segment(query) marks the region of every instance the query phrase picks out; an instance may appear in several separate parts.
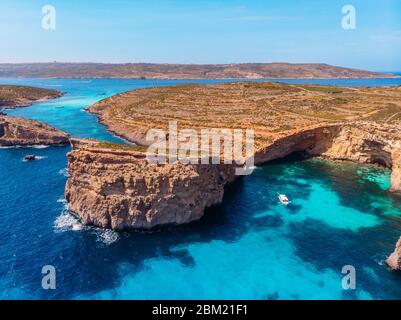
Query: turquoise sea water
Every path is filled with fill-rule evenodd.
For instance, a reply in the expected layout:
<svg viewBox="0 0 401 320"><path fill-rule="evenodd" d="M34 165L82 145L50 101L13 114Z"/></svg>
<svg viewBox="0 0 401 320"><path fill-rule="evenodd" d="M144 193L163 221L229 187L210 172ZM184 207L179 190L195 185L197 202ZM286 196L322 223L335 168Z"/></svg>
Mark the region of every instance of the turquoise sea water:
<svg viewBox="0 0 401 320"><path fill-rule="evenodd" d="M242 299L401 299L401 275L388 270L383 262L394 246L401 233L401 199L387 192L389 184L389 171L350 163L337 163L316 159L300 161L292 159L274 162L256 169L252 175L238 180L228 188L223 205L210 209L200 221L189 225L152 232L116 232L83 226L66 211L63 194L66 177L66 154L70 147L37 149L11 148L0 149L0 275L0 298L5 299L86 299L148 299L201 298ZM65 97L6 113L42 120L76 136L97 138L112 141L119 141L83 109L95 101L119 92L142 87L176 84L185 81L162 81L107 79L0 79L0 83L11 83L53 88L66 92ZM401 79L371 79L367 80L319 80L312 83L355 85L401 85ZM57 272L57 289L46 291L41 288L41 270L43 265L55 265ZM356 269L357 290L343 290L341 286L343 265L353 265ZM293 202L289 207L284 207L277 201L277 192L286 193ZM28 152L40 156L40 161L26 163L21 160ZM310 83L310 80L288 80L289 82ZM206 83L214 81L192 81Z"/></svg>

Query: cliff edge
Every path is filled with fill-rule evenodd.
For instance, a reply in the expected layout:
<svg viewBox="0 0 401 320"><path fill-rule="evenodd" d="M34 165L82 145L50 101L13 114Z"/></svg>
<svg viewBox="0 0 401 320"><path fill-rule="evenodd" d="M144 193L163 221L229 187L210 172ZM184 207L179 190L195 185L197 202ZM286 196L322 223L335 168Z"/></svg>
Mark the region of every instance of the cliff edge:
<svg viewBox="0 0 401 320"><path fill-rule="evenodd" d="M69 155L69 177L66 189L66 195L70 210L86 223L115 229L136 228L150 228L161 225L186 223L201 218L205 208L220 202L223 196L224 185L235 179L235 165L153 164L148 162L145 156L147 142L146 135L149 129L159 128L167 131L169 121L177 121L178 129L189 129L199 132L202 128L237 129L253 128L255 137L253 154L256 165L285 157L295 152L302 152L309 156L318 156L330 159L351 161L382 166L392 170L392 191L401 193L400 170L401 140L400 136L401 92L400 88L362 88L292 85L273 83L227 83L218 85L183 85L164 88L152 88L122 93L99 102L89 108L110 130L132 142L142 145L134 147L117 145L87 140L72 140L73 150Z"/></svg>

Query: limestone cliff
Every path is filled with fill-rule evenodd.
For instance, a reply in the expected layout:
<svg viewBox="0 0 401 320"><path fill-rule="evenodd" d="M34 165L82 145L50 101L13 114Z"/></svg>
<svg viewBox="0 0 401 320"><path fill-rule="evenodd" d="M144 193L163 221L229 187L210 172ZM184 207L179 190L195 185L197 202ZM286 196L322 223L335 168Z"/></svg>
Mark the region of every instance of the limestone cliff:
<svg viewBox="0 0 401 320"><path fill-rule="evenodd" d="M401 193L401 152L399 147L398 150L392 152L393 163L391 181L391 187L390 191L397 192Z"/></svg>
<svg viewBox="0 0 401 320"><path fill-rule="evenodd" d="M66 188L66 197L71 211L81 218L83 223L116 229L135 228L147 228L168 224L180 224L199 219L203 214L205 208L222 201L225 184L235 179L235 165L191 165L175 164L157 165L148 163L143 151L135 150L135 147L122 147L112 148L92 140L76 140L72 140L73 151L68 155L69 167L69 177ZM312 156L320 156L332 159L356 161L362 163L379 164L393 169L392 186L393 191L401 191L399 176L400 160L398 156L401 150L398 139L398 129L393 126L375 125L368 123L359 122L343 124L323 125L291 132L286 136L278 138L265 147L256 151L255 162L259 164L287 156L294 152L304 152Z"/></svg>
<svg viewBox="0 0 401 320"><path fill-rule="evenodd" d="M278 139L268 146L257 151L255 157L255 162L258 164L287 156L294 152L304 152L311 156L319 156L334 160L345 160L352 161L364 164L375 164L392 170L391 183L391 187L390 191L401 193L401 139L400 137L401 127L396 125L377 124L370 122L350 122L346 123L329 125L323 125L296 131L290 133L286 136Z"/></svg>
<svg viewBox="0 0 401 320"><path fill-rule="evenodd" d="M116 150L89 140L72 140L73 151L68 154L68 162L69 178L67 183L65 196L69 204L70 211L74 213L86 224L107 228L120 229L134 228L147 229L168 224L183 224L199 219L203 215L205 208L221 202L224 194L224 185L234 179L234 167L227 165L187 165L179 164L165 165L149 164L143 153L127 148L123 150Z"/></svg>
<svg viewBox="0 0 401 320"><path fill-rule="evenodd" d="M336 160L348 160L365 164L376 164L388 168L392 170L391 183L390 191L401 193L401 139L400 135L401 131L401 127L396 125L377 124L369 122L357 122L347 124L342 127L338 135L333 139L332 144L322 155L325 157Z"/></svg>
<svg viewBox="0 0 401 320"><path fill-rule="evenodd" d="M37 121L16 117L4 116L0 116L0 146L19 146L42 145L66 145L69 141L69 136L65 133L50 126Z"/></svg>
<svg viewBox="0 0 401 320"><path fill-rule="evenodd" d="M401 92L399 88L385 87L368 87L360 88L268 83L235 82L213 85L181 85L159 88L150 88L125 92L103 100L91 106L88 110L97 115L98 119L117 135L144 147L149 143L145 138L150 129L161 129L165 138L169 137L169 121L177 122L178 129L189 129L198 133L205 129L253 129L255 138L254 144L255 164L261 164L290 155L295 152L303 152L310 156L320 156L331 159L348 160L364 163L378 164L393 170L391 191L401 192L400 149ZM72 211L86 223L118 229L132 227L147 228L168 223L184 223L200 218L206 207L221 201L224 184L232 179L232 167L183 165L179 164L155 166L138 157L141 152L137 149L135 158L126 147L117 146L106 148L101 142L73 142L73 150L69 157L69 177L66 194ZM228 178L221 179L221 173L225 174Z"/></svg>

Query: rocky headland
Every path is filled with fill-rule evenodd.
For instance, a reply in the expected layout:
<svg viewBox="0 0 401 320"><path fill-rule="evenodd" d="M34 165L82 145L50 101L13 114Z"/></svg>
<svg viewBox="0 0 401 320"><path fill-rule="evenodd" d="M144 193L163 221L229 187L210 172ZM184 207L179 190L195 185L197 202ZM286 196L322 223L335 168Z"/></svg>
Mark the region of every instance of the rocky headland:
<svg viewBox="0 0 401 320"><path fill-rule="evenodd" d="M205 208L222 201L224 192L224 185L234 180L234 167L230 165L200 165L169 164L163 165L149 164L141 148L132 147L118 148L111 144L88 140L81 140L71 139L73 151L68 154L68 163L69 177L66 188L66 197L71 211L79 216L83 223L106 228L121 229L135 228L146 229L168 224L182 224L197 220L202 216Z"/></svg>
<svg viewBox="0 0 401 320"><path fill-rule="evenodd" d="M33 120L18 117L4 116L0 116L0 146L21 146L44 145L67 145L69 142L69 135L61 131L43 123Z"/></svg>
<svg viewBox="0 0 401 320"><path fill-rule="evenodd" d="M309 156L321 156L329 159L346 160L380 165L392 170L392 191L401 193L400 182L400 140L401 88L350 88L288 85L273 83L229 83L220 85L186 85L163 88L145 89L123 93L99 102L89 108L115 133L142 146L125 146L89 140L72 140L73 151L68 155L69 176L66 188L66 196L71 211L87 224L116 229L138 228L147 229L167 224L180 224L199 219L206 208L222 201L225 185L235 179L234 165L152 164L146 160L146 132L153 128L167 129L168 121L177 120L179 129L188 128L197 130L203 128L252 128L255 132L255 164L262 164L300 151Z"/></svg>

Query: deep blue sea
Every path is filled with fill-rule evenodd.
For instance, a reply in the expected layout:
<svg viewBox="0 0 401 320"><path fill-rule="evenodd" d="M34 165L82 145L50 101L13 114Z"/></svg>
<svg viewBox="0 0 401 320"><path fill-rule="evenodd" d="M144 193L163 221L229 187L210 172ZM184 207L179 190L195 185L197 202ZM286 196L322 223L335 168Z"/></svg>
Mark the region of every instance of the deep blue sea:
<svg viewBox="0 0 401 320"><path fill-rule="evenodd" d="M63 195L67 172L66 154L70 147L52 148L0 148L0 299L247 299L401 299L401 274L389 271L384 262L401 234L401 198L387 192L390 182L390 171L349 163L339 163L315 159L301 161L290 159L274 162L256 169L252 175L238 180L228 187L223 205L208 210L207 214L198 222L188 225L151 232L116 232L83 226L67 212ZM0 79L0 84L16 84L52 88L67 92L62 98L7 112L11 114L40 120L80 137L91 137L111 141L121 141L110 133L83 109L98 100L120 92L138 88L185 83L214 83L220 81L165 81L114 79ZM370 79L366 80L282 80L291 83L310 83L365 86L382 85L401 85L401 79ZM56 290L44 290L41 286L43 265L54 265L57 272ZM343 290L341 269L346 264L356 268L356 290ZM277 201L277 192L286 193L294 202L285 208ZM24 155L33 153L41 157L39 161L22 162Z"/></svg>

